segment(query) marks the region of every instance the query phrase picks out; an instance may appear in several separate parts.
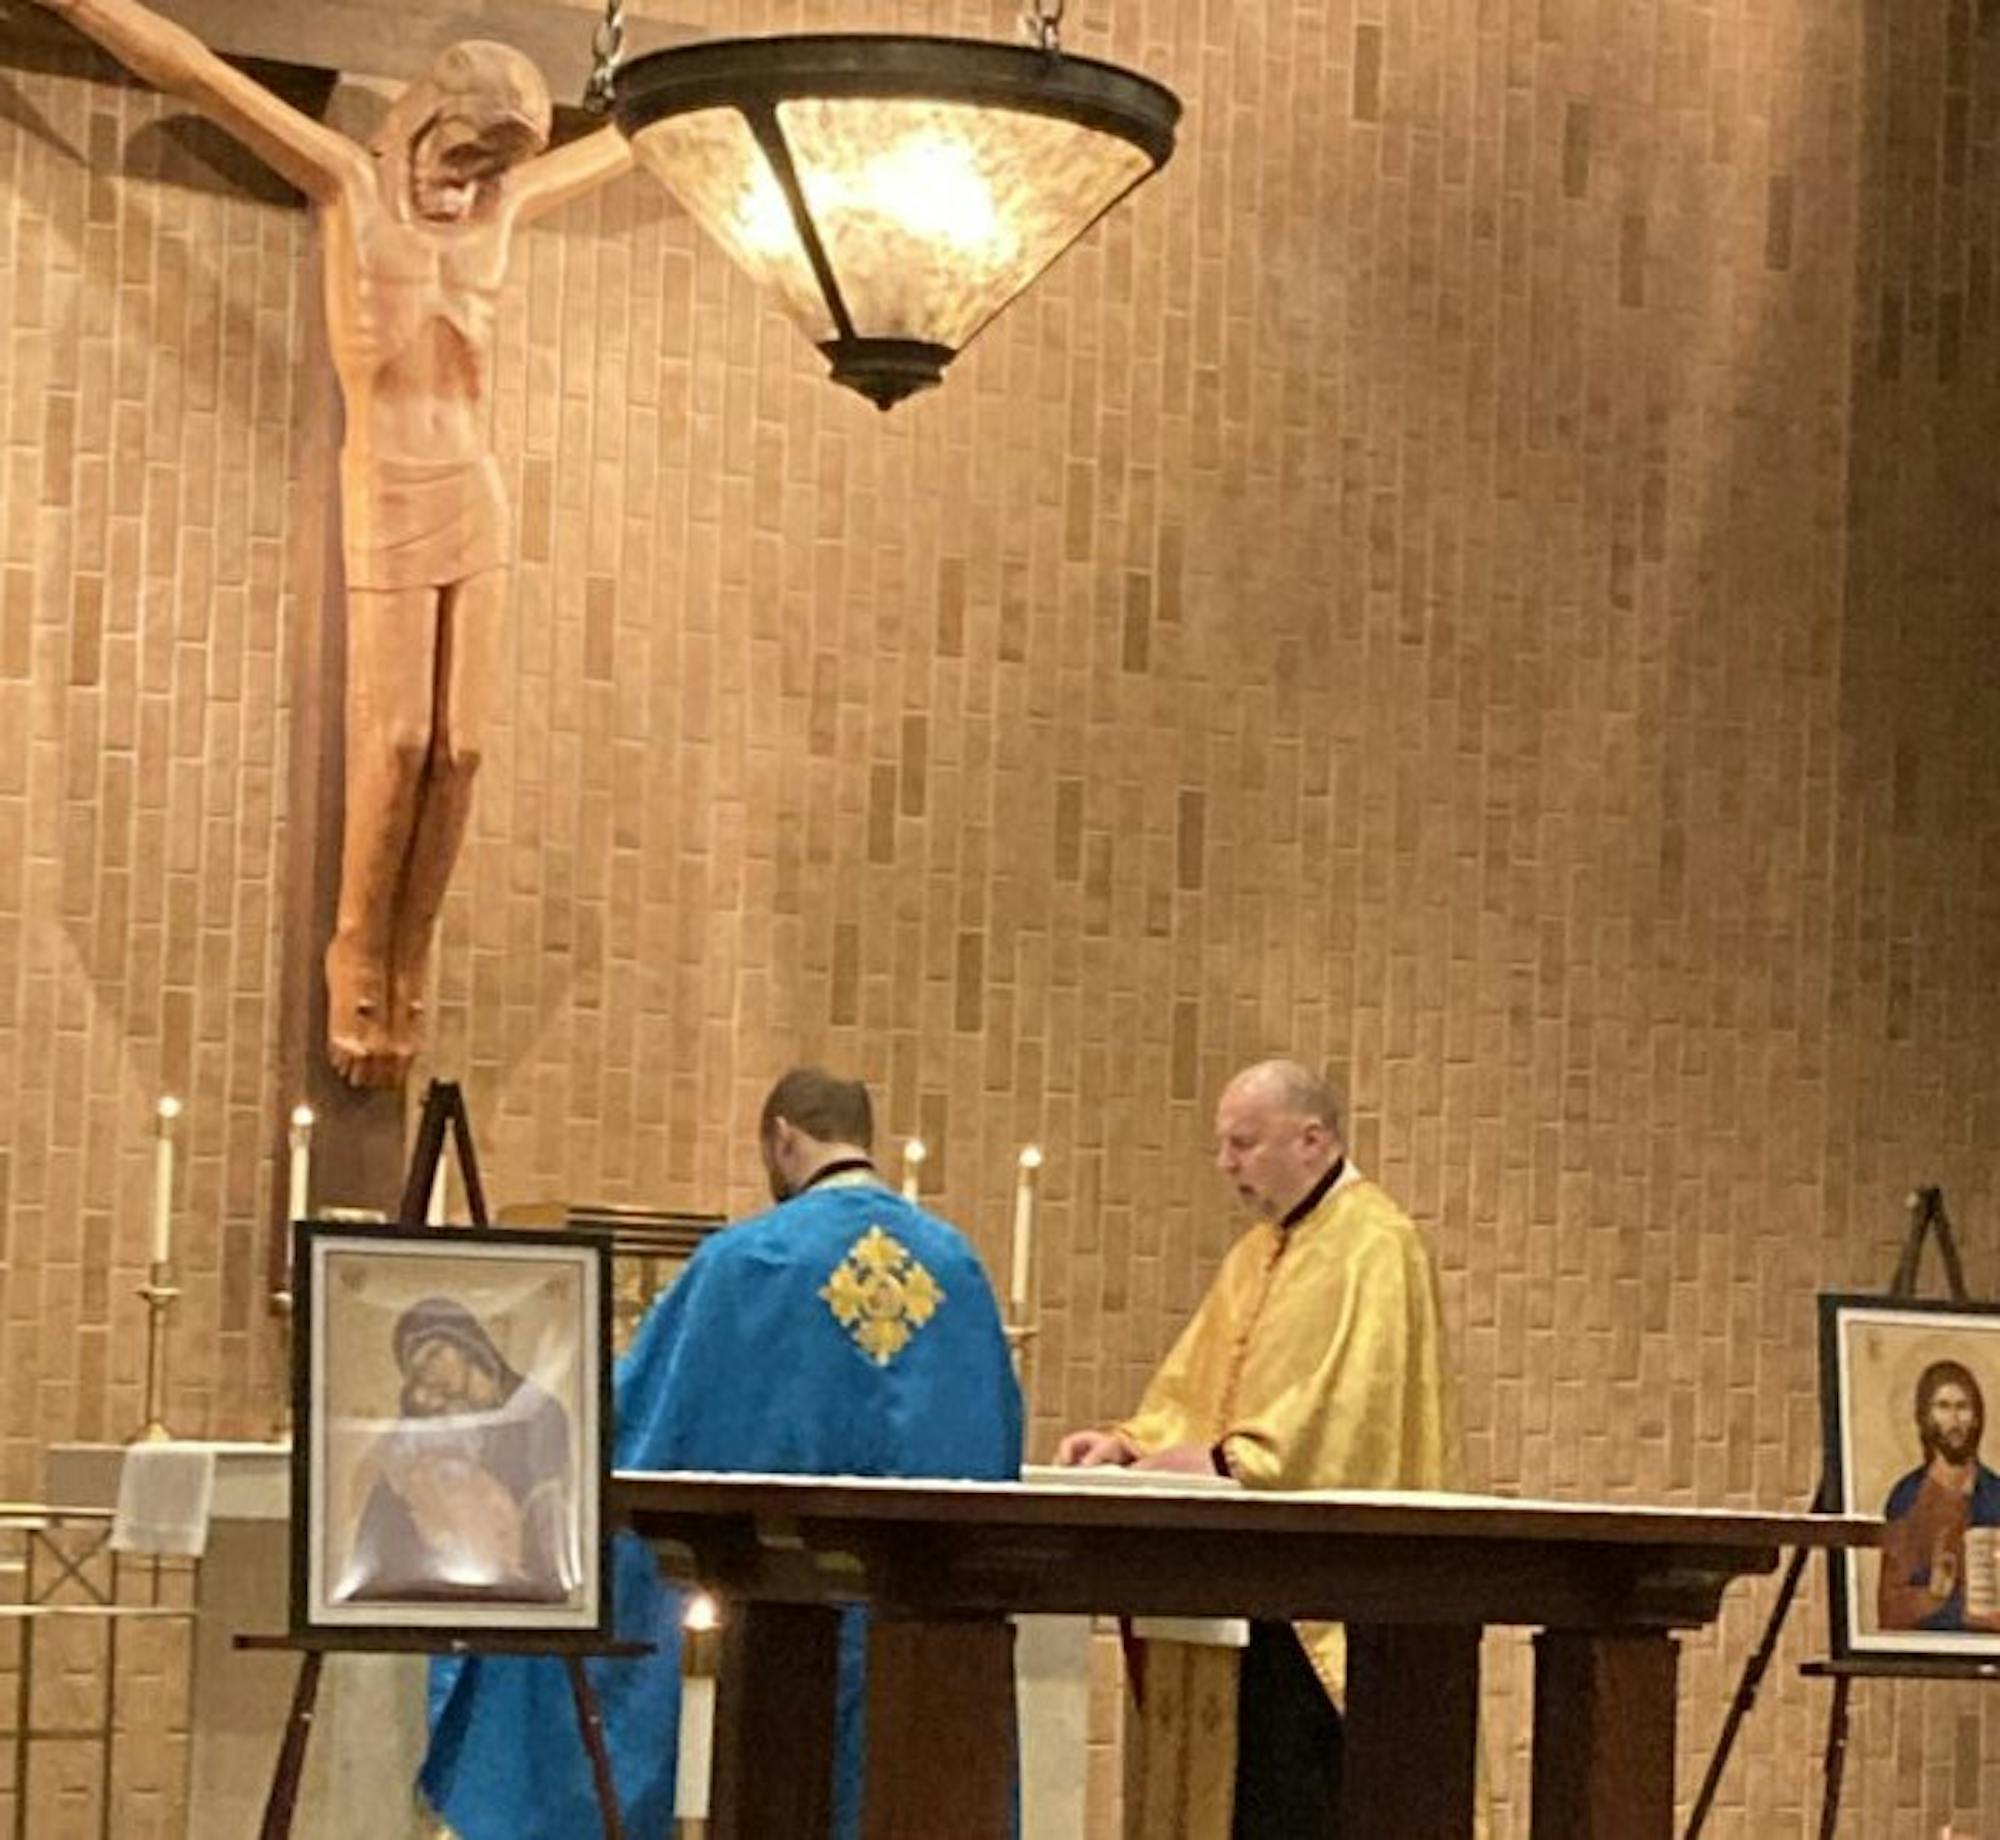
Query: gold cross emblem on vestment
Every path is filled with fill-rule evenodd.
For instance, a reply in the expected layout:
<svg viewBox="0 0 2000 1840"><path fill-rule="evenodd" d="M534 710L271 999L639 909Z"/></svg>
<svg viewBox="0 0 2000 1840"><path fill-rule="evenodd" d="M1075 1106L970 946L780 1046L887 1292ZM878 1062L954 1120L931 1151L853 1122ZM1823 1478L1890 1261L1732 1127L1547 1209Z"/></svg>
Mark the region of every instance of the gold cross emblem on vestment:
<svg viewBox="0 0 2000 1840"><path fill-rule="evenodd" d="M879 1366L887 1366L906 1348L915 1334L931 1320L946 1296L931 1274L902 1243L877 1226L871 1226L852 1246L818 1293L863 1354Z"/></svg>

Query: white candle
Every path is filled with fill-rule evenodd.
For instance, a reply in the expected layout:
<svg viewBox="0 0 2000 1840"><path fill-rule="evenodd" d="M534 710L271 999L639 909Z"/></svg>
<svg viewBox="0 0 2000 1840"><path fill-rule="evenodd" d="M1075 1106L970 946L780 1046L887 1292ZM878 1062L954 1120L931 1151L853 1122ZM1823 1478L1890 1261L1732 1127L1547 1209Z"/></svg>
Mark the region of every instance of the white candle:
<svg viewBox="0 0 2000 1840"><path fill-rule="evenodd" d="M310 1144L315 1115L308 1105L300 1104L291 1113L287 1222L308 1219L310 1179Z"/></svg>
<svg viewBox="0 0 2000 1840"><path fill-rule="evenodd" d="M906 1141L903 1151L903 1174L901 1191L904 1199L914 1203L918 1200L921 1167L927 1156L926 1146L920 1139L912 1138Z"/></svg>
<svg viewBox="0 0 2000 1840"><path fill-rule="evenodd" d="M690 1676L682 1681L674 1814L677 1822L705 1822L709 1816L716 1681L713 1676Z"/></svg>
<svg viewBox="0 0 2000 1840"><path fill-rule="evenodd" d="M719 1618L715 1601L704 1592L690 1598L683 1618L682 1691L677 1750L675 1813L677 1821L704 1822L709 1818L716 1686L714 1649Z"/></svg>
<svg viewBox="0 0 2000 1840"><path fill-rule="evenodd" d="M154 1186L151 1231L151 1261L156 1266L167 1264L170 1256L172 1200L174 1165L174 1126L182 1110L180 1099L169 1095L159 1098L155 1110L156 1145L154 1167Z"/></svg>
<svg viewBox="0 0 2000 1840"><path fill-rule="evenodd" d="M1029 1297L1032 1250L1032 1227L1036 1174L1042 1162L1042 1154L1038 1147L1030 1144L1019 1153L1013 1229L1009 1295L1011 1315L1016 1325L1025 1323Z"/></svg>
<svg viewBox="0 0 2000 1840"><path fill-rule="evenodd" d="M428 1225L435 1226L444 1224L446 1217L447 1183L447 1160L441 1148L435 1170L428 1201L426 1220Z"/></svg>

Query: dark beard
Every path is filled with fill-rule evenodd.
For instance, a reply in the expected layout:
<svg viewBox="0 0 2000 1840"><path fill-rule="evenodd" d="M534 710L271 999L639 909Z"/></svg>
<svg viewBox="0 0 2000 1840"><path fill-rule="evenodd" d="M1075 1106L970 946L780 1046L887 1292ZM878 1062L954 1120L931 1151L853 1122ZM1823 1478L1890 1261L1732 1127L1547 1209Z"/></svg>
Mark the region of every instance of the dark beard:
<svg viewBox="0 0 2000 1840"><path fill-rule="evenodd" d="M1932 1451L1952 1465L1963 1466L1973 1463L1976 1459L1979 1446L1979 1433L1969 1432L1960 1437L1954 1438L1939 1436L1932 1438Z"/></svg>

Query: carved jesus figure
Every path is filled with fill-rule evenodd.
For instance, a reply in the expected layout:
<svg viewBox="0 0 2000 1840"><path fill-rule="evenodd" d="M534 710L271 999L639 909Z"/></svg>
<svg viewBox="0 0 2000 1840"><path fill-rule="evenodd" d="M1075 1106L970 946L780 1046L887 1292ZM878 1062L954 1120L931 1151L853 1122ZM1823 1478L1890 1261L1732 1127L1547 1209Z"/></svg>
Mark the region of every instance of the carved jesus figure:
<svg viewBox="0 0 2000 1840"><path fill-rule="evenodd" d="M346 413L341 475L347 618L346 807L337 920L326 954L329 1056L351 1084L395 1086L425 1038L424 996L437 917L466 826L493 681L512 545L509 511L486 429L496 306L516 226L627 170L630 146L611 125L550 152L551 99L535 65L508 46L481 40L456 44L398 98L366 148L305 115L219 58L191 34L130 0L40 0L148 82L189 102L309 196L323 219L326 323Z"/></svg>

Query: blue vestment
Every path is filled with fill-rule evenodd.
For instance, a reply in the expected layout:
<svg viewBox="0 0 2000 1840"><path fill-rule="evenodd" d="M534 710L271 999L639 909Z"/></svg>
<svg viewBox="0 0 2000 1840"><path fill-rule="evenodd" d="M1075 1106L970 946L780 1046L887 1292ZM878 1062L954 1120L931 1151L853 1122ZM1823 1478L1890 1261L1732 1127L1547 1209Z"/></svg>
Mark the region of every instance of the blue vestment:
<svg viewBox="0 0 2000 1840"><path fill-rule="evenodd" d="M1022 1409L994 1298L980 1260L960 1234L878 1184L834 1181L707 1240L643 1324L617 1373L615 1466L622 1470L696 1470L1012 1481L1019 1475ZM563 1663L545 1659L483 1658L433 1667L430 1748L421 1779L427 1798L463 1840L596 1840L601 1826ZM670 1840L679 1702L679 1595L661 1582L649 1551L629 1532L615 1540L612 1588L618 1634L660 1644L647 1660L586 1662L600 1699L629 1840ZM853 1618L843 1640L842 1727L833 1834L841 1840L858 1832L860 1640Z"/></svg>

